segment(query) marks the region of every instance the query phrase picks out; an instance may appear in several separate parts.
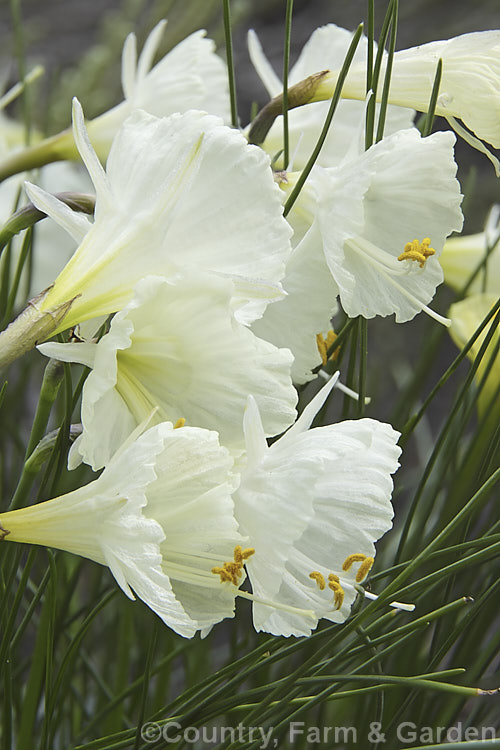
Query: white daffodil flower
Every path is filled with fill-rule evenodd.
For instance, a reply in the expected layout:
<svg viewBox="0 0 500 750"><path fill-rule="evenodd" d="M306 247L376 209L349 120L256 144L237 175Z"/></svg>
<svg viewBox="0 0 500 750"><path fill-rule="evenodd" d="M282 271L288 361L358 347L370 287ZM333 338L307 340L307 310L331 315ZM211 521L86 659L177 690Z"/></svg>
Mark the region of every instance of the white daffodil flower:
<svg viewBox="0 0 500 750"><path fill-rule="evenodd" d="M87 126L90 139L99 156L105 160L117 131L129 114L138 108L159 117L164 117L177 112L182 113L194 108L222 117L226 123L230 123L230 108L227 69L224 62L215 52L215 43L210 39L205 38L206 30L196 31L181 42L168 53L152 68L152 64L166 26L166 21L162 19L151 32L137 60L137 41L134 33L129 34L124 44L122 56L122 84L125 100L112 109L89 122Z"/></svg>
<svg viewBox="0 0 500 750"><path fill-rule="evenodd" d="M490 212L488 220L484 231L476 234L452 237L445 242L440 259L440 263L443 269L445 283L457 291L463 290L471 277L484 262L484 268L478 272L467 290L467 294L474 294L482 292L500 295L500 205L495 205Z"/></svg>
<svg viewBox="0 0 500 750"><path fill-rule="evenodd" d="M500 163L481 141L485 141L495 148L500 148L500 29L465 34L446 40L437 41L399 51L394 54L388 98L389 104L412 108L424 112L428 111L439 59L442 60L442 73L435 114L445 117L458 134L472 146L486 154L495 167L496 173L500 176ZM357 63L350 67L342 92L343 98L364 100L366 95L366 65ZM340 67L324 76L315 91L311 101L329 99L334 92ZM377 102L382 98L382 86L378 86L376 94ZM454 119L458 118L476 135L474 136ZM385 62L382 67L381 78L385 73Z"/></svg>
<svg viewBox="0 0 500 750"><path fill-rule="evenodd" d="M282 214L282 194L272 178L268 157L261 149L249 145L242 134L223 125L219 118L193 111L160 119L138 110L126 120L114 141L105 172L89 142L80 105L74 100L74 133L79 149L96 189L95 219L93 223L41 189L28 185L27 191L34 204L70 233L80 246L48 292L32 306L0 336L0 367L52 334L94 317L117 311L130 301L135 283L148 274L172 276L180 270L193 269L206 270L233 278L236 285L234 303L238 319L248 324L262 314L269 300L282 297L280 282L290 250L290 228Z"/></svg>
<svg viewBox="0 0 500 750"><path fill-rule="evenodd" d="M289 73L289 86L293 86L311 75L327 69L336 70L341 68L353 36L351 32L331 23L315 30L301 52L297 61ZM364 150L364 124L365 106L362 102L343 100L338 105L333 122L316 163L326 167L339 165L348 150L354 148L357 154ZM300 170L305 166L317 142L329 108L329 102L316 102L289 111L289 133L291 169ZM251 60L260 78L271 98L281 94L283 85L265 56L255 31L249 31L248 44ZM412 126L414 111L388 106L384 132L390 133ZM272 157L283 148L283 121L280 115L271 128L262 146ZM366 64L368 44L366 37L362 37L355 54L353 63L365 69L365 91L366 87ZM276 163L286 168L290 165L282 165L282 159Z"/></svg>
<svg viewBox="0 0 500 750"><path fill-rule="evenodd" d="M148 277L137 284L133 300L113 318L109 332L96 343L47 343L39 347L43 354L65 361L80 362L92 368L83 388L82 401L83 433L74 444L70 456L70 467L77 465L82 459L96 470L105 465L122 442L156 409L155 419L185 422L217 431L223 444L236 451L244 449L242 423L248 394L253 393L262 411L266 435L272 436L282 432L295 420L297 395L290 378L291 354L259 338L246 327L235 320L231 305L233 285L229 280L193 272L173 280L157 277Z"/></svg>
<svg viewBox="0 0 500 750"><path fill-rule="evenodd" d="M337 168L315 168L297 202L289 215L291 221L309 222L316 234L320 236L327 265L338 288L342 306L350 317L361 315L367 318L395 314L397 322L406 322L423 310L446 325L447 320L427 307L443 277L438 259L446 237L452 232L461 230L463 218L460 207L462 197L459 184L455 177L457 167L453 155L455 136L449 132L440 132L423 139L415 128L392 134L374 145L359 157L347 160ZM290 173L287 177L287 189L293 186L296 176Z"/></svg>
<svg viewBox="0 0 500 750"><path fill-rule="evenodd" d="M227 451L219 445L216 433L189 427L175 429L167 422L150 429L115 456L98 479L66 495L35 505L0 515L0 539L50 546L83 556L109 567L118 584L129 598L139 597L171 628L185 637L191 637L199 630L205 631L221 619L233 616L236 587L222 587L211 570L233 556L233 550L243 541L237 529L231 496L236 481L231 472L233 461ZM238 577L243 581L243 570Z"/></svg>
<svg viewBox="0 0 500 750"><path fill-rule="evenodd" d="M214 41L205 38L206 31L202 30L195 32L181 42L155 65L151 67L166 25L162 20L151 32L138 59L135 33L130 34L125 41L122 57L122 85L125 98L121 103L89 122L88 127L90 139L101 160L105 162L114 138L119 129L128 116L138 108L156 116L163 117L196 109L222 117L226 123L230 123L230 110L227 69L223 60L216 55ZM71 129L66 129L60 133L26 147L20 152L0 161L0 180L17 173L35 168L54 161L79 159L78 145L73 138Z"/></svg>
<svg viewBox="0 0 500 750"><path fill-rule="evenodd" d="M298 420L279 440L268 447L256 402L250 397L245 417L244 427L247 445L246 465L241 467L242 474L240 486L234 494L235 512L242 533L249 536L254 551L247 571L256 600L253 607L254 628L278 635L308 635L321 617L340 623L346 619L356 595L355 585L363 580L370 568L375 554L374 542L391 528L393 511L390 499L393 487L391 475L397 470L400 448L396 445L399 435L390 425L371 419L363 419L309 429L317 412L324 402L335 382L333 377L309 404ZM297 607L314 612L314 617L280 609L280 605ZM274 601L275 608L264 607L258 602L259 598Z"/></svg>
<svg viewBox="0 0 500 750"><path fill-rule="evenodd" d="M477 369L475 377L477 385L487 376L478 399L479 416L491 419L495 430L498 426L498 419L500 415L500 399L498 392L500 381L500 354L498 350L500 338L500 332L498 327L494 333ZM498 294L486 293L477 293L451 305L449 312L451 321L450 334L452 339L459 349L463 348L495 304L498 298ZM469 360L474 361L477 357L492 323L490 323L477 338L468 353Z"/></svg>

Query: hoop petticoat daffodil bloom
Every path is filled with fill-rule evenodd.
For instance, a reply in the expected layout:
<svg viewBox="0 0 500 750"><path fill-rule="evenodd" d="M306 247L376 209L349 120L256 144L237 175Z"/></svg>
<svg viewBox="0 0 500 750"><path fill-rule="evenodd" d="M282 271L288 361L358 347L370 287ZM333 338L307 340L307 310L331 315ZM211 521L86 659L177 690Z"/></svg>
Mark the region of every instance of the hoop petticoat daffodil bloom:
<svg viewBox="0 0 500 750"><path fill-rule="evenodd" d="M484 267L479 271L467 289L467 295L483 292L500 295L500 205L495 205L490 212L488 220L484 231L473 235L467 235L452 237L445 242L440 260L443 270L445 283L458 292L465 288L470 278L484 262Z"/></svg>
<svg viewBox="0 0 500 750"><path fill-rule="evenodd" d="M130 33L124 44L122 56L122 85L125 99L111 110L88 122L87 126L90 139L101 159L105 160L117 131L128 115L135 109L139 108L158 117L164 117L177 112L182 113L194 108L221 117L226 123L230 124L230 105L227 70L224 61L216 54L213 40L205 38L206 30L196 31L182 41L161 59L155 66L151 66L167 23L164 19L151 32L137 61L137 45L135 33Z"/></svg>
<svg viewBox="0 0 500 750"><path fill-rule="evenodd" d="M393 512L390 499L393 487L391 475L398 469L400 450L396 443L400 435L389 425L370 419L364 419L308 429L336 381L334 376L305 408L297 422L278 440L268 447L256 403L250 397L245 417L244 427L247 447L246 462L239 467L242 473L240 486L234 494L235 510L241 533L249 536L255 553L247 570L254 595L277 603L273 610L254 602L253 615L255 628L279 635L308 635L321 617L340 623L346 619L356 595L355 585L367 575L375 554L374 542L391 528ZM278 609L279 603L314 611L314 618Z"/></svg>
<svg viewBox="0 0 500 750"><path fill-rule="evenodd" d="M446 237L452 232L461 230L463 219L460 207L462 197L459 184L455 177L457 167L453 153L455 135L449 132L440 132L423 139L415 128L394 133L374 145L358 157L347 160L337 168L314 168L303 190L288 216L292 226L309 224L321 243L326 261L333 279L338 287L341 304L350 317L361 315L366 318L395 314L397 323L407 321L423 310L444 324L449 321L426 307L444 277L438 259ZM281 187L288 190L293 187L296 176L290 173Z"/></svg>
<svg viewBox="0 0 500 750"><path fill-rule="evenodd" d="M388 99L388 103L427 112L429 105L438 62L442 59L442 75L435 113L449 119L452 126L476 148L480 144L453 120L458 117L479 138L500 149L500 30L492 30L465 34L447 40L437 41L398 51L394 54ZM351 65L342 92L343 98L364 100L366 96L366 64ZM311 101L316 101L330 98L334 91L338 74L333 70L322 78ZM379 102L382 95L382 85L379 85L376 95ZM385 64L383 62L380 80L383 80ZM498 161L493 157L498 169Z"/></svg>
<svg viewBox="0 0 500 750"><path fill-rule="evenodd" d="M227 71L225 63L215 52L215 42L205 38L206 30L196 31L181 42L152 67L153 62L167 22L161 20L148 36L138 60L136 38L134 33L129 34L123 47L121 79L125 99L110 110L88 122L89 136L101 160L105 161L116 133L129 114L138 107L156 116L163 117L195 108L222 117L226 123L230 123L230 110ZM80 158L70 128L27 148L0 164L0 179L4 179L10 175L37 167L53 161Z"/></svg>
<svg viewBox="0 0 500 750"><path fill-rule="evenodd" d="M353 33L331 23L316 29L306 43L289 74L289 86L293 86L313 74L326 69L335 70L341 68L353 37ZM343 100L338 103L333 122L318 158L317 163L323 166L335 166L343 160L347 151L355 145L356 152L364 151L364 122L365 106L363 102ZM292 170L300 170L305 166L317 142L329 108L329 102L315 102L289 111L288 122L291 166ZM248 44L251 60L260 78L272 99L282 92L283 85L265 56L255 31L249 31ZM386 134L411 126L415 111L389 106L386 113L385 128ZM279 115L261 145L272 157L283 148L283 119ZM368 43L364 35L356 49L353 65L358 64L366 70ZM282 158L276 163L286 169L289 165L282 165Z"/></svg>
<svg viewBox="0 0 500 750"><path fill-rule="evenodd" d="M280 349L259 338L246 327L235 320L231 305L233 285L229 280L194 271L170 280L159 277L149 277L136 284L133 300L113 318L109 332L96 343L47 343L39 347L43 354L65 361L79 362L92 368L83 388L82 411L83 433L72 446L69 464L73 469L82 459L96 470L105 465L128 435L156 409L155 419L159 421L185 419L187 424L217 430L222 444L237 452L244 449L242 423L248 394L253 393L262 411L266 436L280 434L295 420L297 395L290 377L292 357L288 349Z"/></svg>
<svg viewBox="0 0 500 750"><path fill-rule="evenodd" d="M259 148L248 144L242 134L223 125L219 118L195 111L159 119L138 110L127 119L116 136L104 171L88 139L80 105L74 100L74 133L79 149L96 189L96 208L94 224L36 186L27 186L29 196L38 208L48 214L81 244L49 290L0 337L0 366L52 335L83 321L119 310L130 301L135 283L148 274L171 276L180 270L194 268L232 277L237 289L233 302L238 319L248 323L261 315L269 299L282 297L280 281L290 250L290 227L283 217L282 194L273 179L267 155ZM36 324L38 328L34 337L29 329Z"/></svg>
<svg viewBox="0 0 500 750"><path fill-rule="evenodd" d="M108 566L120 587L130 598L139 597L170 627L182 636L191 637L199 630L206 630L221 619L233 616L236 588L222 586L211 570L233 556L233 549L243 541L237 529L231 496L235 483L230 454L219 445L217 433L192 427L174 430L171 423L163 423L150 429L115 456L98 479L70 493L48 501L0 515L0 538L62 549Z"/></svg>

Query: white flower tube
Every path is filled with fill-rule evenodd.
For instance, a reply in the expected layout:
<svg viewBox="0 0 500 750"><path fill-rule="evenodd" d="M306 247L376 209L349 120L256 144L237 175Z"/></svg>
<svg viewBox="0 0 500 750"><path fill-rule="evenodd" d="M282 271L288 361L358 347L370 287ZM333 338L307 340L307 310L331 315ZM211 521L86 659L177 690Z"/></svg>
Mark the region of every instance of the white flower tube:
<svg viewBox="0 0 500 750"><path fill-rule="evenodd" d="M335 382L335 377L326 384L284 436L268 447L255 401L250 398L245 418L245 432L247 443L247 465L242 470L241 484L234 494L235 512L242 533L249 536L255 552L247 569L254 596L275 601L274 610L254 602L253 615L255 628L279 635L308 635L321 617L340 623L346 619L356 595L355 584L366 576L375 556L374 542L391 528L393 512L390 500L393 486L391 474L397 471L400 448L396 445L399 435L390 425L367 419L308 429ZM313 611L316 619L280 609L279 604Z"/></svg>
<svg viewBox="0 0 500 750"><path fill-rule="evenodd" d="M348 160L337 168L314 168L303 192L308 194L307 202L300 198L289 215L292 222L295 211L303 222L308 214L312 231L318 233L313 223L317 221L324 254L333 279L338 286L341 304L350 317L361 315L367 318L395 314L397 323L407 321L423 310L444 324L448 321L427 307L443 277L438 259L446 237L462 227L461 196L453 153L455 137L451 132L440 132L423 139L415 129L397 132L383 139L357 158ZM293 184L294 176L288 175L289 184Z"/></svg>
<svg viewBox="0 0 500 750"><path fill-rule="evenodd" d="M266 435L271 436L283 432L294 420L297 395L290 378L291 353L260 339L246 327L235 320L231 305L233 286L229 280L192 271L171 281L160 277L148 277L137 284L133 300L113 318L109 332L96 343L62 344L51 342L38 347L45 355L65 361L80 362L93 368L83 387L82 402L83 433L74 444L70 456L70 468L74 467L82 459L96 470L105 465L121 443L156 409L155 420L186 420L187 424L217 430L222 443L237 451L244 448L242 421L248 394L253 393L262 411Z"/></svg>
<svg viewBox="0 0 500 750"><path fill-rule="evenodd" d="M500 148L500 29L465 34L447 40L437 41L395 52L388 99L389 103L426 112L429 106L433 84L439 59L443 61L442 74L436 110L436 114L449 118L458 118L480 138L491 144L495 148ZM366 94L366 65L355 64L349 70L342 94L344 98L364 99ZM315 100L331 97L337 80L337 72L333 71L324 78L315 93ZM378 87L377 100L381 98L382 87Z"/></svg>
<svg viewBox="0 0 500 750"><path fill-rule="evenodd" d="M233 461L227 451L220 447L216 433L194 428L174 429L168 422L152 428L117 454L97 480L68 494L36 505L0 515L0 539L54 547L83 556L109 567L118 584L132 600L137 595L170 627L182 636L191 637L199 630L205 630L223 618L233 616L236 588L222 587L211 570L233 556L234 547L242 542L235 523L231 493L236 483L231 471Z"/></svg>
<svg viewBox="0 0 500 750"><path fill-rule="evenodd" d="M352 33L331 23L315 30L305 45L289 74L289 86L296 84L313 74L326 69L335 70L341 68L352 39ZM364 102L343 100L338 105L333 122L317 161L321 166L336 166L343 160L347 151L353 148L357 154L364 150ZM315 102L289 111L289 136L291 165L281 165L286 169L300 170L307 162L316 144L328 112L329 104L325 102ZM265 56L255 32L249 31L248 45L252 63L272 99L281 93L283 86ZM386 114L385 129L386 134L410 127L415 113L400 107L389 107ZM280 115L274 123L262 145L270 155L275 156L283 147L283 121ZM366 79L367 38L362 37L355 54L353 64L365 69L365 89Z"/></svg>

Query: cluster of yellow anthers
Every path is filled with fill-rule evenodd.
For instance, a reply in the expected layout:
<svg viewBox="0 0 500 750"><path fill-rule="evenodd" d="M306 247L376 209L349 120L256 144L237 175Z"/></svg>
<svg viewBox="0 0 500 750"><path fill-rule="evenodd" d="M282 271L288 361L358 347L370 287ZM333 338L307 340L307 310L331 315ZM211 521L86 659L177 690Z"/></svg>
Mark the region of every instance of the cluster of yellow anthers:
<svg viewBox="0 0 500 750"><path fill-rule="evenodd" d="M398 261L409 260L418 261L420 269L424 267L427 258L435 254L435 250L430 246L431 238L424 238L421 244L417 238L410 242L406 243L403 253L398 256Z"/></svg>
<svg viewBox="0 0 500 750"><path fill-rule="evenodd" d="M361 553L355 553L348 556L344 561L342 567L342 571L348 571L354 563L361 563L355 577L356 582L359 583L365 578L372 566L374 561L374 557L369 557ZM343 603L345 593L340 582L340 577L332 573L328 575L328 588L334 592L334 599L335 609L340 609ZM326 587L326 582L324 576L318 571L312 571L308 576L316 582L322 592Z"/></svg>
<svg viewBox="0 0 500 750"><path fill-rule="evenodd" d="M323 365L326 365L328 360L328 351L332 346L336 340L337 336L331 328L327 334L326 339L322 333L317 334L316 337L317 347L321 357ZM337 347L331 354L329 358L331 360L335 360L338 356L339 350Z"/></svg>
<svg viewBox="0 0 500 750"><path fill-rule="evenodd" d="M255 553L255 549L251 548L242 549L241 545L237 545L234 549L234 561L224 562L222 567L214 567L211 571L212 573L220 576L221 582L231 582L237 587L240 583L239 579L242 577L243 567L246 560Z"/></svg>

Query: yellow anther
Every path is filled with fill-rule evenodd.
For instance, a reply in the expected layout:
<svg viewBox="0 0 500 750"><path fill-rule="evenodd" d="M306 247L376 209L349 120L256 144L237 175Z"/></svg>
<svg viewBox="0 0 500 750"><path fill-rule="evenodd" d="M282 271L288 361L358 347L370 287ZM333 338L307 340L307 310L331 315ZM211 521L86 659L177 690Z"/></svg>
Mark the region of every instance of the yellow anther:
<svg viewBox="0 0 500 750"><path fill-rule="evenodd" d="M327 334L326 339L322 333L316 334L316 341L318 350L322 359L323 366L327 364L328 359L332 360L337 359L339 352L339 348L335 349L328 358L328 351L332 346L336 340L337 336L331 328Z"/></svg>
<svg viewBox="0 0 500 750"><path fill-rule="evenodd" d="M179 418L176 422L174 426L174 429L176 429L180 428L184 426L186 422L186 419L184 418Z"/></svg>
<svg viewBox="0 0 500 750"><path fill-rule="evenodd" d="M255 553L255 549L251 548L242 549L241 545L237 545L234 549L234 560L230 561L224 562L222 566L213 567L211 570L212 573L220 576L221 582L230 582L236 586L239 586L239 580L242 576L243 572L243 565L248 558Z"/></svg>
<svg viewBox="0 0 500 750"><path fill-rule="evenodd" d="M325 579L323 575L318 571L313 571L309 574L309 578L315 581L322 592L325 589L326 585Z"/></svg>
<svg viewBox="0 0 500 750"><path fill-rule="evenodd" d="M361 564L356 575L356 582L361 582L366 577L374 562L374 558L367 556L362 553L355 553L348 556L344 561L342 567L343 571L348 571L354 563L360 562Z"/></svg>
<svg viewBox="0 0 500 750"><path fill-rule="evenodd" d="M334 574L330 574L328 577L328 586L334 593L334 603L337 610L341 608L344 600L345 593L343 588L340 583L339 577Z"/></svg>
<svg viewBox="0 0 500 750"><path fill-rule="evenodd" d="M429 257L435 254L435 250L430 246L431 238L424 238L421 244L416 238L411 242L406 243L404 250L405 251L398 256L398 261L409 260L413 260L419 263L419 267L423 268L428 257Z"/></svg>
<svg viewBox="0 0 500 750"><path fill-rule="evenodd" d="M361 564L357 572L355 580L358 583L362 582L369 572L374 562L374 557L367 557Z"/></svg>

